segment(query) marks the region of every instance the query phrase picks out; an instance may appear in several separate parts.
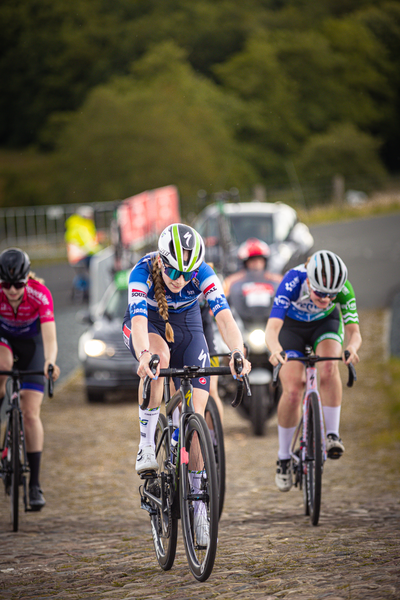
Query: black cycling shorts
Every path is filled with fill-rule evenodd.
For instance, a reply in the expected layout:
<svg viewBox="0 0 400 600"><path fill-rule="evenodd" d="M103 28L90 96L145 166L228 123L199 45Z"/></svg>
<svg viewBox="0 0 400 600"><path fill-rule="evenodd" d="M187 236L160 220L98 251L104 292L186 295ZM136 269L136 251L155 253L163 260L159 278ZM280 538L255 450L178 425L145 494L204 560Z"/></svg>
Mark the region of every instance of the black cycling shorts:
<svg viewBox="0 0 400 600"><path fill-rule="evenodd" d="M43 370L44 366L44 352L43 341L41 333L31 338L23 339L6 335L1 331L0 343L10 348L14 357L14 365L16 369L23 370ZM23 378L22 382L21 389L30 389L44 393L45 381L44 376L36 375L28 375Z"/></svg>
<svg viewBox="0 0 400 600"><path fill-rule="evenodd" d="M286 317L282 328L279 335L279 341L286 353L293 356L304 356L306 345L312 346L314 353L319 343L325 339L333 339L343 345L344 337L343 323L339 309L335 307L334 311L324 318L315 321L307 322L299 321Z"/></svg>
<svg viewBox="0 0 400 600"><path fill-rule="evenodd" d="M169 320L174 332L174 343L167 342L165 334L165 323L159 313L150 309L148 311L148 329L149 333L155 333L161 336L167 343L170 351L170 368L181 368L185 366L198 365L202 367L210 367L209 351L203 328L200 312L200 308L197 301L192 307L179 313L169 312ZM123 324L124 340L136 360L137 358L132 343L132 336L127 334L131 329L131 321L128 307L125 315ZM192 379L193 387L205 390L209 393L209 377L201 377ZM176 390L180 385L179 379L174 380Z"/></svg>

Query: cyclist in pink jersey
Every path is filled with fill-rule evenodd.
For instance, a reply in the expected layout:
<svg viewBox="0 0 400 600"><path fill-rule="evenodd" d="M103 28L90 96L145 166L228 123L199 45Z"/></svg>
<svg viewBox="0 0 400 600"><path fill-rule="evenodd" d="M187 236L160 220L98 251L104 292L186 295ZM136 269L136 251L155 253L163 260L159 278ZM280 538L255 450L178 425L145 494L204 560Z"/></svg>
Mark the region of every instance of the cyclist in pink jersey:
<svg viewBox="0 0 400 600"><path fill-rule="evenodd" d="M0 253L0 370L10 370L14 365L21 370L43 370L47 379L49 364L54 366L53 379L59 378L60 369L55 363L58 349L51 292L30 270L30 261L28 255L18 248L11 248ZM25 376L21 386L21 405L24 421L28 461L30 469L29 500L31 509L38 511L46 504L39 480L40 463L44 438L43 427L40 417L40 409L44 392L44 376ZM0 407L6 392L7 376L0 376Z"/></svg>

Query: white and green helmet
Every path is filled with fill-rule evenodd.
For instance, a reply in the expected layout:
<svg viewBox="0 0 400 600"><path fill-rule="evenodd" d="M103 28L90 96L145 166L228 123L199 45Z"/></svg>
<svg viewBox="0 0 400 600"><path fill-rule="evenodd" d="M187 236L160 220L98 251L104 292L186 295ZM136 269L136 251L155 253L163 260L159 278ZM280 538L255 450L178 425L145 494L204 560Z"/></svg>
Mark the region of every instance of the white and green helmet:
<svg viewBox="0 0 400 600"><path fill-rule="evenodd" d="M314 253L310 258L307 268L307 275L312 288L320 292L327 293L339 293L342 289L347 279L347 267L341 258L331 251L326 250L322 250Z"/></svg>
<svg viewBox="0 0 400 600"><path fill-rule="evenodd" d="M198 270L205 257L205 248L203 239L194 229L189 226L178 223L170 225L164 229L159 238L158 245L158 249L164 262L170 266L182 272L190 272ZM189 256L187 260L183 260L183 250L189 250Z"/></svg>

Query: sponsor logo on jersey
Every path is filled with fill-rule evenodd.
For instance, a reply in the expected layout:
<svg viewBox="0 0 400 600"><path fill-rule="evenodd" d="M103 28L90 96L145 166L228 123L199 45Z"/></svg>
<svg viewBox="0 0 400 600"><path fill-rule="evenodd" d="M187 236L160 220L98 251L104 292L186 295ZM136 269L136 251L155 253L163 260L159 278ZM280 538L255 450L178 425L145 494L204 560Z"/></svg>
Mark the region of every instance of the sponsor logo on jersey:
<svg viewBox="0 0 400 600"><path fill-rule="evenodd" d="M47 305L49 304L49 300L46 295L42 292L31 287L27 286L27 294L34 297L39 300L42 304Z"/></svg>
<svg viewBox="0 0 400 600"><path fill-rule="evenodd" d="M287 297L279 295L280 296L276 296L274 301L274 305L280 308L282 308L287 309L290 305L290 301Z"/></svg>
<svg viewBox="0 0 400 600"><path fill-rule="evenodd" d="M344 305L343 309L345 310L352 311L356 311L356 302L354 298L352 299L351 299Z"/></svg>
<svg viewBox="0 0 400 600"><path fill-rule="evenodd" d="M131 296L132 298L137 297L145 298L146 296L146 294L145 293L141 291L136 289L132 289L131 294Z"/></svg>
<svg viewBox="0 0 400 600"><path fill-rule="evenodd" d="M212 293L217 291L217 288L213 281L204 291L204 296L206 297Z"/></svg>
<svg viewBox="0 0 400 600"><path fill-rule="evenodd" d="M285 284L285 289L288 291L293 291L298 284L299 283L299 279L296 275L292 281L287 281Z"/></svg>

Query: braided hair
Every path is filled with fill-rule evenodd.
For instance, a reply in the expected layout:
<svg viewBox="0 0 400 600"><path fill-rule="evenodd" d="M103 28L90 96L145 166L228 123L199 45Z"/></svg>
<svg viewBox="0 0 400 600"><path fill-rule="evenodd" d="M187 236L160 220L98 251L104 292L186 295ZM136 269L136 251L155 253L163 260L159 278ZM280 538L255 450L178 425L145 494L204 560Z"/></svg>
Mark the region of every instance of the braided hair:
<svg viewBox="0 0 400 600"><path fill-rule="evenodd" d="M153 259L152 270L152 274L154 286L154 290L155 296L157 302L160 315L166 323L165 332L166 338L168 342L174 342L174 334L173 329L168 320L169 316L168 306L167 301L165 295L165 285L162 276L158 261L158 255Z"/></svg>

